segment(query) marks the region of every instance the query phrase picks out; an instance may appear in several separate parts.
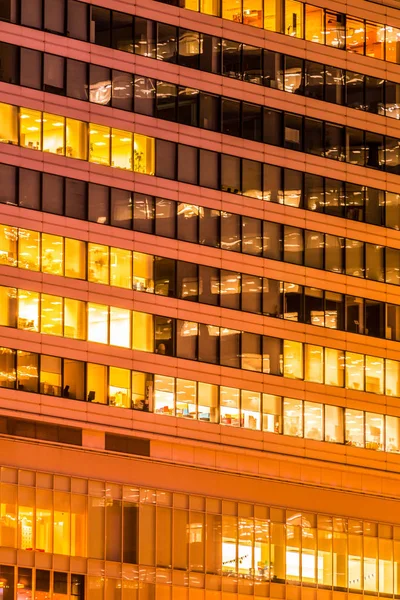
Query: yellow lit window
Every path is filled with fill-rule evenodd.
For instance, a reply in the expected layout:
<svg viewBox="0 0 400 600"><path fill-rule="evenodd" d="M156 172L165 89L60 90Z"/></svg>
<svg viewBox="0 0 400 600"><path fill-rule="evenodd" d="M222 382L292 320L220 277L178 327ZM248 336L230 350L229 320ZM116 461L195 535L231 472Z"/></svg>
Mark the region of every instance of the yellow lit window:
<svg viewBox="0 0 400 600"><path fill-rule="evenodd" d="M237 540L238 542L237 521L237 517L222 515L222 573L229 573L233 574L237 572L238 549ZM242 563L243 561L242 555L241 553Z"/></svg>
<svg viewBox="0 0 400 600"><path fill-rule="evenodd" d="M364 22L360 20L347 16L346 21L346 50L360 54L364 54L364 45L365 35Z"/></svg>
<svg viewBox="0 0 400 600"><path fill-rule="evenodd" d="M130 391L130 386L131 374L130 370L113 367L110 367L109 372L109 396L110 404L116 406L127 408L131 408Z"/></svg>
<svg viewBox="0 0 400 600"><path fill-rule="evenodd" d="M65 276L73 278L82 279L86 279L86 245L83 241L67 238L64 239L65 247Z"/></svg>
<svg viewBox="0 0 400 600"><path fill-rule="evenodd" d="M18 145L18 107L10 105L4 103L0 103L0 142L3 143Z"/></svg>
<svg viewBox="0 0 400 600"><path fill-rule="evenodd" d="M52 534L53 512L53 496L52 491L37 489L36 494L36 550L51 553L52 551Z"/></svg>
<svg viewBox="0 0 400 600"><path fill-rule="evenodd" d="M107 369L104 365L88 363L87 366L87 401L105 404L107 403Z"/></svg>
<svg viewBox="0 0 400 600"><path fill-rule="evenodd" d="M386 26L386 38L385 47L386 51L385 56L386 60L393 63L399 63L398 55L399 57L400 39L400 29L390 26Z"/></svg>
<svg viewBox="0 0 400 600"><path fill-rule="evenodd" d="M17 312L17 305L16 300L17 292L16 288L10 287L0 286L0 325L5 326L14 327L16 326Z"/></svg>
<svg viewBox="0 0 400 600"><path fill-rule="evenodd" d="M145 313L134 311L132 321L132 348L135 350L139 350L149 352L154 352L154 346L153 315Z"/></svg>
<svg viewBox="0 0 400 600"><path fill-rule="evenodd" d="M133 252L133 288L140 291L154 292L154 258L153 256L137 252Z"/></svg>
<svg viewBox="0 0 400 600"><path fill-rule="evenodd" d="M222 0L222 17L229 20L240 23L242 22L242 0Z"/></svg>
<svg viewBox="0 0 400 600"><path fill-rule="evenodd" d="M345 409L345 438L346 444L359 447L364 447L364 414L362 411L350 409Z"/></svg>
<svg viewBox="0 0 400 600"><path fill-rule="evenodd" d="M299 379L303 379L303 347L301 343L289 340L284 340L284 377Z"/></svg>
<svg viewBox="0 0 400 600"><path fill-rule="evenodd" d="M66 118L66 156L82 160L87 160L88 142L88 128L87 123L73 119Z"/></svg>
<svg viewBox="0 0 400 600"><path fill-rule="evenodd" d="M197 387L195 381L186 380L177 378L176 381L176 416L179 417L196 419L197 417L196 403L197 393Z"/></svg>
<svg viewBox="0 0 400 600"><path fill-rule="evenodd" d="M43 113L43 151L61 155L65 155L65 118L60 116L47 113Z"/></svg>
<svg viewBox="0 0 400 600"><path fill-rule="evenodd" d="M343 387L344 383L344 353L343 351L330 348L325 348L325 384L330 385L336 386Z"/></svg>
<svg viewBox="0 0 400 600"><path fill-rule="evenodd" d="M397 417L386 415L386 452L400 452L400 419ZM389 591L388 589L384 591Z"/></svg>
<svg viewBox="0 0 400 600"><path fill-rule="evenodd" d="M173 416L175 409L174 405L175 389L175 379L176 378L158 375L154 375L154 412L165 415Z"/></svg>
<svg viewBox="0 0 400 600"><path fill-rule="evenodd" d="M385 391L387 396L400 396L400 362L388 359L387 358L385 362L386 380L386 387Z"/></svg>
<svg viewBox="0 0 400 600"><path fill-rule="evenodd" d="M200 382L198 384L198 419L202 421L209 422L218 423L219 419L218 402L218 386L211 384Z"/></svg>
<svg viewBox="0 0 400 600"><path fill-rule="evenodd" d="M71 494L71 555L85 557L86 555L86 542L87 520L87 500L85 496L76 494Z"/></svg>
<svg viewBox="0 0 400 600"><path fill-rule="evenodd" d="M286 398L284 398L283 407L284 423L284 427L283 431L284 435L287 435L297 437L303 437L303 404L301 400Z"/></svg>
<svg viewBox="0 0 400 600"><path fill-rule="evenodd" d="M365 422L366 428L365 435L366 437L365 442L366 448L380 451L384 451L384 416L380 414L370 413L365 413Z"/></svg>
<svg viewBox="0 0 400 600"><path fill-rule="evenodd" d="M113 345L128 348L131 346L130 334L131 330L130 319L131 321L131 311L129 310L114 307L110 307L110 344Z"/></svg>
<svg viewBox="0 0 400 600"><path fill-rule="evenodd" d="M89 123L89 162L110 166L110 135L111 131L110 128L102 125Z"/></svg>
<svg viewBox="0 0 400 600"><path fill-rule="evenodd" d="M199 12L199 0L184 0L184 8L195 11Z"/></svg>
<svg viewBox="0 0 400 600"><path fill-rule="evenodd" d="M221 424L228 425L236 427L240 426L240 389L224 386L220 386L220 420Z"/></svg>
<svg viewBox="0 0 400 600"><path fill-rule="evenodd" d="M324 347L306 344L305 349L305 380L317 383L324 383L324 366L323 362L324 352Z"/></svg>
<svg viewBox="0 0 400 600"><path fill-rule="evenodd" d="M133 134L129 132L116 129L112 129L111 144L112 142L112 159L111 166L127 170L133 170L132 157L132 150Z"/></svg>
<svg viewBox="0 0 400 600"><path fill-rule="evenodd" d="M70 555L70 494L56 491L54 494L54 548L53 552L56 554L65 555Z"/></svg>
<svg viewBox="0 0 400 600"><path fill-rule="evenodd" d="M365 388L367 392L382 394L384 393L384 359L382 358L370 356L365 356L365 377L366 379L365 384Z"/></svg>
<svg viewBox="0 0 400 600"><path fill-rule="evenodd" d="M259 430L261 429L261 393L245 390L241 390L241 426L248 429Z"/></svg>
<svg viewBox="0 0 400 600"><path fill-rule="evenodd" d="M220 16L220 4L221 0L200 0L200 12L206 14L214 16Z"/></svg>
<svg viewBox="0 0 400 600"><path fill-rule="evenodd" d="M64 298L64 336L70 338L84 340L86 339L86 307L85 302L68 298Z"/></svg>
<svg viewBox="0 0 400 600"><path fill-rule="evenodd" d="M134 171L140 173L151 175L154 175L155 171L155 140L151 137L139 134L134 134Z"/></svg>
<svg viewBox="0 0 400 600"><path fill-rule="evenodd" d="M24 147L37 150L41 150L41 139L42 117L42 112L30 109L20 108L20 145Z"/></svg>
<svg viewBox="0 0 400 600"><path fill-rule="evenodd" d="M19 229L18 236L19 234L18 245L18 266L21 268L36 271L40 271L40 234L37 232L24 229Z"/></svg>
<svg viewBox="0 0 400 600"><path fill-rule="evenodd" d="M62 336L63 334L63 301L61 297L52 295L42 294L41 297L41 333Z"/></svg>
<svg viewBox="0 0 400 600"><path fill-rule="evenodd" d="M243 23L249 25L261 28L263 27L263 10L262 8L263 4L263 0L243 0Z"/></svg>
<svg viewBox="0 0 400 600"><path fill-rule="evenodd" d="M18 290L18 328L31 331L39 331L39 293L25 290Z"/></svg>
<svg viewBox="0 0 400 600"><path fill-rule="evenodd" d="M40 362L40 391L41 393L50 395L61 396L61 359L56 357L43 355L42 354Z"/></svg>
<svg viewBox="0 0 400 600"><path fill-rule="evenodd" d="M88 280L92 282L105 284L109 284L109 247L104 245L88 243Z"/></svg>
<svg viewBox="0 0 400 600"><path fill-rule="evenodd" d="M310 402L305 401L304 404L304 437L307 439L319 440L320 442L323 438L323 405L318 403Z"/></svg>
<svg viewBox="0 0 400 600"><path fill-rule="evenodd" d="M366 23L366 55L372 57L383 60L384 59L385 41L385 26L381 24L373 23Z"/></svg>
<svg viewBox="0 0 400 600"><path fill-rule="evenodd" d="M264 29L271 31L282 32L283 18L283 0L264 0Z"/></svg>
<svg viewBox="0 0 400 600"><path fill-rule="evenodd" d="M324 9L309 4L305 4L305 34L306 40L321 44L325 44L324 21Z"/></svg>
<svg viewBox="0 0 400 600"><path fill-rule="evenodd" d="M263 394L262 400L263 406L263 430L273 433L281 433L282 421L282 400L280 396L273 395L267 394Z"/></svg>
<svg viewBox="0 0 400 600"><path fill-rule="evenodd" d="M34 544L35 540L34 535L34 517L35 495L35 489L21 486L19 486L18 493L18 547L22 549L34 549Z"/></svg>
<svg viewBox="0 0 400 600"><path fill-rule="evenodd" d="M0 505L0 542L2 546L10 548L15 548L17 544L17 493L18 487L15 485L8 485L2 482L1 486Z"/></svg>
<svg viewBox="0 0 400 600"><path fill-rule="evenodd" d="M108 342L108 307L105 305L96 304L92 303L88 303L88 341L90 341L107 344Z"/></svg>
<svg viewBox="0 0 400 600"><path fill-rule="evenodd" d="M363 355L351 352L346 352L346 389L364 390L364 357Z"/></svg>
<svg viewBox="0 0 400 600"><path fill-rule="evenodd" d="M110 248L110 281L111 285L128 289L132 289L132 251L116 248Z"/></svg>
<svg viewBox="0 0 400 600"><path fill-rule="evenodd" d="M147 384L148 380L148 376L145 372L132 371L132 408L139 410L149 410L149 396L152 392L151 383Z"/></svg>
<svg viewBox="0 0 400 600"><path fill-rule="evenodd" d="M63 262L64 241L62 237L44 233L42 235L42 272L63 276Z"/></svg>
<svg viewBox="0 0 400 600"><path fill-rule="evenodd" d="M284 33L293 37L299 38L303 38L303 10L304 4L295 0L285 0L285 29Z"/></svg>
<svg viewBox="0 0 400 600"><path fill-rule="evenodd" d="M10 266L17 267L17 250L18 228L5 225L0 225L0 264Z"/></svg>

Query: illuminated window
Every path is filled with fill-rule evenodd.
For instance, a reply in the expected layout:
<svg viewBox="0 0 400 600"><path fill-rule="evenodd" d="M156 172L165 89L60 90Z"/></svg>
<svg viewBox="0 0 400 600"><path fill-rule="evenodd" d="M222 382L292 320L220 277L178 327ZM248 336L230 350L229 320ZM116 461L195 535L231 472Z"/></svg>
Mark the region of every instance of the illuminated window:
<svg viewBox="0 0 400 600"><path fill-rule="evenodd" d="M220 16L220 1L222 0L200 0L200 12L206 14L216 16Z"/></svg>
<svg viewBox="0 0 400 600"><path fill-rule="evenodd" d="M96 304L92 303L88 303L88 341L92 341L107 344L108 342L108 307L105 305Z"/></svg>
<svg viewBox="0 0 400 600"><path fill-rule="evenodd" d="M75 299L65 298L64 301L64 336L69 338L82 340L86 340L86 303Z"/></svg>
<svg viewBox="0 0 400 600"><path fill-rule="evenodd" d="M349 51L361 54L364 54L364 40L365 36L364 21L348 16L346 18L346 49Z"/></svg>
<svg viewBox="0 0 400 600"><path fill-rule="evenodd" d="M324 383L324 347L307 344L305 346L305 380L317 383Z"/></svg>
<svg viewBox="0 0 400 600"><path fill-rule="evenodd" d="M18 486L18 547L23 550L28 549L32 550L35 546L34 544L35 540L34 533L34 517L35 495L35 489L21 486Z"/></svg>
<svg viewBox="0 0 400 600"><path fill-rule="evenodd" d="M195 419L197 418L196 402L197 396L197 387L195 381L186 380L177 378L176 381L176 398L175 405L177 417L181 417Z"/></svg>
<svg viewBox="0 0 400 600"><path fill-rule="evenodd" d="M282 32L283 20L283 4L282 0L264 0L264 29L277 32Z"/></svg>
<svg viewBox="0 0 400 600"><path fill-rule="evenodd" d="M326 45L341 49L345 47L346 35L344 27L344 15L340 13L335 12L326 10L325 15L325 30L326 34L325 41Z"/></svg>
<svg viewBox="0 0 400 600"><path fill-rule="evenodd" d="M116 129L112 129L111 143L112 147L112 159L111 166L127 170L133 170L132 155L132 150L133 134L129 132Z"/></svg>
<svg viewBox="0 0 400 600"><path fill-rule="evenodd" d="M152 410L153 388L153 376L147 373L132 371L132 407L137 410L142 410L147 412Z"/></svg>
<svg viewBox="0 0 400 600"><path fill-rule="evenodd" d="M261 393L243 390L241 392L241 426L250 429L257 430L261 430Z"/></svg>
<svg viewBox="0 0 400 600"><path fill-rule="evenodd" d="M112 247L110 250L110 283L111 285L128 289L132 289L132 251Z"/></svg>
<svg viewBox="0 0 400 600"><path fill-rule="evenodd" d="M386 394L389 396L400 396L400 362L388 359L387 358L385 362L386 380L385 386L386 388Z"/></svg>
<svg viewBox="0 0 400 600"><path fill-rule="evenodd" d="M36 271L40 271L40 233L24 229L19 229L18 234L18 267L21 268Z"/></svg>
<svg viewBox="0 0 400 600"><path fill-rule="evenodd" d="M0 325L11 327L16 327L17 321L17 316L18 312L16 299L17 293L16 288L0 286Z"/></svg>
<svg viewBox="0 0 400 600"><path fill-rule="evenodd" d="M304 4L295 0L285 0L285 28L284 33L293 37L299 38L303 38L303 14Z"/></svg>
<svg viewBox="0 0 400 600"><path fill-rule="evenodd" d="M109 247L104 245L89 243L88 246L88 280L92 282L105 284L109 284Z"/></svg>
<svg viewBox="0 0 400 600"><path fill-rule="evenodd" d="M40 331L45 334L63 336L63 299L57 296L42 294L41 297L41 326Z"/></svg>
<svg viewBox="0 0 400 600"><path fill-rule="evenodd" d="M242 20L242 0L222 0L222 17L229 20L240 23Z"/></svg>
<svg viewBox="0 0 400 600"><path fill-rule="evenodd" d="M175 379L172 377L158 375L154 375L154 411L155 413L173 416L175 413L174 403L175 387Z"/></svg>
<svg viewBox="0 0 400 600"><path fill-rule="evenodd" d="M199 4L198 0L184 0L184 7L189 10L197 11L198 13L199 9Z"/></svg>
<svg viewBox="0 0 400 600"><path fill-rule="evenodd" d="M384 416L382 415L367 412L365 415L365 447L370 449L382 451L384 450Z"/></svg>
<svg viewBox="0 0 400 600"><path fill-rule="evenodd" d="M44 394L60 396L62 391L61 384L61 359L56 357L42 355L40 363L40 392Z"/></svg>
<svg viewBox="0 0 400 600"><path fill-rule="evenodd" d="M39 331L39 293L25 290L18 290L18 328L31 331Z"/></svg>
<svg viewBox="0 0 400 600"><path fill-rule="evenodd" d="M325 415L325 441L329 442L338 443L344 443L344 427L343 418L344 412L341 407L332 406L326 404L324 409Z"/></svg>
<svg viewBox="0 0 400 600"><path fill-rule="evenodd" d="M124 369L113 367L109 367L109 399L110 405L126 408L131 408L131 391L130 387L131 373L128 369Z"/></svg>
<svg viewBox="0 0 400 600"><path fill-rule="evenodd" d="M364 390L364 355L358 354L351 352L346 352L346 389Z"/></svg>
<svg viewBox="0 0 400 600"><path fill-rule="evenodd" d="M134 171L136 172L150 175L154 175L155 171L155 139L141 134L134 134Z"/></svg>
<svg viewBox="0 0 400 600"><path fill-rule="evenodd" d="M64 246L62 237L49 234L43 233L41 238L42 246L41 250L42 256L42 272L49 273L56 275L63 275L64 268L63 257Z"/></svg>
<svg viewBox="0 0 400 600"><path fill-rule="evenodd" d="M232 388L224 386L220 386L220 423L226 425L237 427L240 427L240 390L236 388Z"/></svg>
<svg viewBox="0 0 400 600"><path fill-rule="evenodd" d="M27 148L38 150L42 150L41 143L42 114L42 112L30 109L20 108L20 145Z"/></svg>
<svg viewBox="0 0 400 600"><path fill-rule="evenodd" d="M15 360L16 352L8 348L0 347L0 387L15 389L16 377ZM1 296L0 298L0 310L2 309ZM0 507L0 523L1 521L1 509ZM0 295L1 293L1 289L8 289L6 288L0 288ZM0 545L1 543L1 532L0 534Z"/></svg>
<svg viewBox="0 0 400 600"><path fill-rule="evenodd" d="M82 160L88 160L88 128L87 123L73 119L67 118L66 121L66 156Z"/></svg>
<svg viewBox="0 0 400 600"><path fill-rule="evenodd" d="M263 27L263 0L243 0L243 23L249 25L261 28Z"/></svg>
<svg viewBox="0 0 400 600"><path fill-rule="evenodd" d="M117 346L128 348L131 348L131 310L112 307L110 309L110 344Z"/></svg>
<svg viewBox="0 0 400 600"><path fill-rule="evenodd" d="M154 338L153 315L145 313L134 311L132 321L132 348L135 350L139 350L147 352L154 352Z"/></svg>
<svg viewBox="0 0 400 600"><path fill-rule="evenodd" d="M365 359L365 388L367 392L371 392L379 394L384 394L384 359L378 357L366 356Z"/></svg>
<svg viewBox="0 0 400 600"><path fill-rule="evenodd" d="M386 32L385 51L386 49L385 56L386 60L394 63L398 63L399 50L400 38L400 29L390 26L386 26Z"/></svg>
<svg viewBox="0 0 400 600"><path fill-rule="evenodd" d="M400 420L398 417L386 415L386 452L400 452Z"/></svg>
<svg viewBox="0 0 400 600"><path fill-rule="evenodd" d="M345 408L345 443L352 446L364 447L364 412L357 410L349 409Z"/></svg>
<svg viewBox="0 0 400 600"><path fill-rule="evenodd" d="M8 485L2 482L1 486L0 505L0 542L3 547L16 548L17 544L17 493L18 487L15 485Z"/></svg>
<svg viewBox="0 0 400 600"><path fill-rule="evenodd" d="M54 543L54 548L53 552L56 554L65 555L70 555L70 494L62 492L54 491L54 527L53 531Z"/></svg>
<svg viewBox="0 0 400 600"><path fill-rule="evenodd" d="M303 437L303 404L301 400L286 398L284 398L283 405L283 431L284 435L288 435L296 437Z"/></svg>
<svg viewBox="0 0 400 600"><path fill-rule="evenodd" d="M95 402L105 404L107 403L107 367L103 365L88 363L87 366L87 402Z"/></svg>
<svg viewBox="0 0 400 600"><path fill-rule="evenodd" d="M110 128L102 125L89 123L89 162L110 166Z"/></svg>
<svg viewBox="0 0 400 600"><path fill-rule="evenodd" d="M344 351L330 348L325 348L325 384L330 385L336 386L343 387L344 383Z"/></svg>
<svg viewBox="0 0 400 600"><path fill-rule="evenodd" d="M310 4L305 4L305 36L306 40L321 44L325 44L324 21L324 9Z"/></svg>
<svg viewBox="0 0 400 600"><path fill-rule="evenodd" d="M238 551L237 544L237 517L222 515L222 573L237 573L237 568Z"/></svg>
<svg viewBox="0 0 400 600"><path fill-rule="evenodd" d="M384 60L385 40L385 26L381 24L373 23L366 23L366 55L372 57L379 59Z"/></svg>
<svg viewBox="0 0 400 600"><path fill-rule="evenodd" d="M253 563L254 559L258 562L260 554L255 552L254 543L254 519L246 518L241 517L238 521L238 573L243 577L248 577L249 574L254 572Z"/></svg>
<svg viewBox="0 0 400 600"><path fill-rule="evenodd" d="M140 291L154 292L154 258L153 256L137 252L133 252L133 288Z"/></svg>
<svg viewBox="0 0 400 600"><path fill-rule="evenodd" d="M10 266L17 267L17 250L18 228L5 225L0 225L0 264Z"/></svg>
<svg viewBox="0 0 400 600"><path fill-rule="evenodd" d="M200 382L198 384L198 419L202 421L217 423L219 421L218 406L218 386L211 384Z"/></svg>
<svg viewBox="0 0 400 600"><path fill-rule="evenodd" d="M55 115L47 113L43 113L43 151L61 155L65 155L65 118Z"/></svg>
<svg viewBox="0 0 400 600"><path fill-rule="evenodd" d="M0 103L0 143L4 143L18 145L18 107L2 103Z"/></svg>
<svg viewBox="0 0 400 600"><path fill-rule="evenodd" d="M267 394L263 394L263 430L273 433L281 433L281 429L282 425L281 421L282 405L282 400L280 396L273 395Z"/></svg>
<svg viewBox="0 0 400 600"><path fill-rule="evenodd" d="M307 439L322 441L323 437L323 405L321 404L306 401L304 404L304 437Z"/></svg>
<svg viewBox="0 0 400 600"><path fill-rule="evenodd" d="M85 242L78 240L67 238L64 239L65 247L65 276L78 279L86 279L86 246Z"/></svg>
<svg viewBox="0 0 400 600"><path fill-rule="evenodd" d="M284 376L290 378L303 379L303 347L302 343L289 340L284 340Z"/></svg>

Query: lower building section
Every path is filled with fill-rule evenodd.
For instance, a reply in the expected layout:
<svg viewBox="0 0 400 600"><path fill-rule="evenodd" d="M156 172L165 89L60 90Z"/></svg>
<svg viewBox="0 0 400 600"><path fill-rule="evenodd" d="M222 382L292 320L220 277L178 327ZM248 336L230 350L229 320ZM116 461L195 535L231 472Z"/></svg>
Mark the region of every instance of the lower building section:
<svg viewBox="0 0 400 600"><path fill-rule="evenodd" d="M344 491L324 489L327 512L320 509L325 503L318 490L308 495L297 486L284 482L252 481L240 474L220 475L221 489L213 489L213 473L190 466L183 469L177 465L79 448L75 449L3 436L0 440L1 472L0 497L0 597L9 600L47 599L112 600L223 599L251 596L278 598L320 594L344 592L400 597L400 521L388 523L385 507L393 504L390 499L365 497ZM224 495L220 494L226 476L231 482ZM340 499L334 512L335 498Z"/></svg>

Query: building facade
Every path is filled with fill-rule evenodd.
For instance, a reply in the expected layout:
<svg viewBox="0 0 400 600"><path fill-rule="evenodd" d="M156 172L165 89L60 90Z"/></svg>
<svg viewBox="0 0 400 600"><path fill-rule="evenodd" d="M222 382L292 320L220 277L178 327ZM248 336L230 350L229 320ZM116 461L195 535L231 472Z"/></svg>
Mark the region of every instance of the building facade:
<svg viewBox="0 0 400 600"><path fill-rule="evenodd" d="M295 600L361 600L362 596L400 597L400 7L397 0L372 1L226 0L0 0L0 599L9 600L245 600L250 597Z"/></svg>

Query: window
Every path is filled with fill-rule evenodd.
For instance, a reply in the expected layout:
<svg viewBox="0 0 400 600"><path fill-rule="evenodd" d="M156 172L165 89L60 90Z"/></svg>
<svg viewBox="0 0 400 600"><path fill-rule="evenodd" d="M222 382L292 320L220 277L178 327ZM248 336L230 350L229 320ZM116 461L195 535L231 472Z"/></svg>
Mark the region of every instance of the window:
<svg viewBox="0 0 400 600"><path fill-rule="evenodd" d="M49 335L63 336L63 301L62 297L45 294L41 294L41 302L40 325L41 323L40 332Z"/></svg>
<svg viewBox="0 0 400 600"><path fill-rule="evenodd" d="M111 285L128 289L132 289L132 251L116 248L110 248L110 283Z"/></svg>
<svg viewBox="0 0 400 600"><path fill-rule="evenodd" d="M303 348L302 343L289 340L284 340L284 376L290 378L299 379L303 379Z"/></svg>
<svg viewBox="0 0 400 600"><path fill-rule="evenodd" d="M154 412L156 413L173 416L175 413L175 379L176 378L158 375L154 375Z"/></svg>
<svg viewBox="0 0 400 600"><path fill-rule="evenodd" d="M261 420L260 416L261 406L261 393L242 390L241 393L241 427L254 430L261 430Z"/></svg>
<svg viewBox="0 0 400 600"><path fill-rule="evenodd" d="M131 311L124 309L114 307L110 307L110 344L113 345L127 348L131 348Z"/></svg>
<svg viewBox="0 0 400 600"><path fill-rule="evenodd" d="M132 314L132 348L135 350L140 350L146 352L154 352L154 329L153 320L159 318L152 315L135 311ZM172 329L172 325L171 320L168 320L164 327L162 327L162 333L156 328L156 340L159 333L164 337L163 347L165 351L164 354L172 355L173 346ZM162 354L161 349L157 346L156 352Z"/></svg>
<svg viewBox="0 0 400 600"><path fill-rule="evenodd" d="M74 119L66 118L66 156L82 160L87 160L88 154L88 124ZM95 156L94 151L94 146L91 145L91 155Z"/></svg>
<svg viewBox="0 0 400 600"><path fill-rule="evenodd" d="M283 434L296 437L303 437L303 405L302 401L288 398L284 398L283 403Z"/></svg>
<svg viewBox="0 0 400 600"><path fill-rule="evenodd" d="M6 348L0 348L0 387L15 389L16 383L16 351Z"/></svg>
<svg viewBox="0 0 400 600"><path fill-rule="evenodd" d="M89 124L89 162L91 162L103 165L110 166L110 128L102 125Z"/></svg>
<svg viewBox="0 0 400 600"><path fill-rule="evenodd" d="M64 238L65 250L65 276L78 279L86 279L86 243L82 241L68 238Z"/></svg>
<svg viewBox="0 0 400 600"><path fill-rule="evenodd" d="M39 355L31 352L19 351L17 353L17 386L19 390L30 392L38 392L38 365Z"/></svg>
<svg viewBox="0 0 400 600"><path fill-rule="evenodd" d="M218 388L216 385L200 382L198 382L198 388L197 392L198 396L198 419L201 421L217 423L219 421L218 406Z"/></svg>
<svg viewBox="0 0 400 600"><path fill-rule="evenodd" d="M95 402L103 404L106 404L108 396L107 391L107 367L97 364L88 363L87 366L86 392L87 394L86 398L88 402Z"/></svg>
<svg viewBox="0 0 400 600"><path fill-rule="evenodd" d="M19 84L18 67L18 60L19 50L17 46L13 46L2 42L0 45L0 64L1 68L0 73L0 81L7 83ZM2 6L0 6L0 19L2 18L1 15Z"/></svg>
<svg viewBox="0 0 400 600"><path fill-rule="evenodd" d="M263 431L274 433L281 433L282 423L282 397L273 395L262 393L262 409L263 413L262 417L263 421Z"/></svg>
<svg viewBox="0 0 400 600"><path fill-rule="evenodd" d="M53 214L64 215L64 182L63 177L47 173L43 173L42 180L42 210Z"/></svg>
<svg viewBox="0 0 400 600"><path fill-rule="evenodd" d="M21 108L19 113L20 115L20 145L27 148L38 150L42 150L41 142L42 116L42 112L30 109Z"/></svg>
<svg viewBox="0 0 400 600"><path fill-rule="evenodd" d="M109 367L109 401L110 405L126 408L131 408L131 394L130 385L131 373L128 369L124 369L115 367Z"/></svg>
<svg viewBox="0 0 400 600"><path fill-rule="evenodd" d="M66 96L80 100L88 100L88 77L87 73L88 67L87 63L67 58L66 83Z"/></svg>
<svg viewBox="0 0 400 600"><path fill-rule="evenodd" d="M346 352L346 389L364 390L364 355L351 352Z"/></svg>
<svg viewBox="0 0 400 600"><path fill-rule="evenodd" d="M44 53L44 75L43 82L45 91L56 94L63 95L65 94L64 74L64 58L55 55Z"/></svg>
<svg viewBox="0 0 400 600"><path fill-rule="evenodd" d="M38 90L42 90L42 54L38 51L25 48L21 48L20 53L20 85Z"/></svg>
<svg viewBox="0 0 400 600"><path fill-rule="evenodd" d="M42 233L41 239L42 245L41 251L42 255L41 263L43 272L62 276L64 271L64 239L60 236L51 235L51 234Z"/></svg>
<svg viewBox="0 0 400 600"><path fill-rule="evenodd" d="M96 283L109 284L109 247L98 244L88 243L88 280Z"/></svg>
<svg viewBox="0 0 400 600"><path fill-rule="evenodd" d="M67 35L75 39L86 41L88 41L88 9L89 7L77 0L68 0L68 10L67 31Z"/></svg>
<svg viewBox="0 0 400 600"><path fill-rule="evenodd" d="M61 379L61 359L56 357L42 355L40 361L40 392L43 394L58 396L62 396Z"/></svg>
<svg viewBox="0 0 400 600"><path fill-rule="evenodd" d="M93 27L90 41L98 45L109 47L111 46L111 11L107 9L94 6L92 6L91 15Z"/></svg>
<svg viewBox="0 0 400 600"><path fill-rule="evenodd" d="M364 447L364 414L362 411L345 408L345 420L346 436L345 443L352 446L360 447Z"/></svg>
<svg viewBox="0 0 400 600"><path fill-rule="evenodd" d="M305 380L317 383L324 383L324 347L309 344L305 344Z"/></svg>
<svg viewBox="0 0 400 600"><path fill-rule="evenodd" d="M108 342L108 306L91 303L88 303L88 341L92 341L107 344Z"/></svg>
<svg viewBox="0 0 400 600"><path fill-rule="evenodd" d="M306 439L310 439L318 441L323 441L323 405L315 403L304 401L304 436Z"/></svg>
<svg viewBox="0 0 400 600"><path fill-rule="evenodd" d="M198 324L194 322L177 320L177 343L176 356L190 360L196 360L198 353Z"/></svg>
<svg viewBox="0 0 400 600"><path fill-rule="evenodd" d="M324 408L325 418L325 431L324 440L328 442L339 443L344 443L344 427L343 418L344 412L342 408L325 404Z"/></svg>
<svg viewBox="0 0 400 600"><path fill-rule="evenodd" d="M25 290L18 290L18 328L25 330L39 332L39 293Z"/></svg>
<svg viewBox="0 0 400 600"><path fill-rule="evenodd" d="M139 134L134 134L134 171L145 174L154 175L155 171L155 142L154 138Z"/></svg>
<svg viewBox="0 0 400 600"><path fill-rule="evenodd" d="M0 140L4 143L18 145L18 111L17 107L1 103L0 102Z"/></svg>
<svg viewBox="0 0 400 600"><path fill-rule="evenodd" d="M228 425L236 427L240 427L240 390L236 388L232 388L224 386L220 386L220 420L221 424Z"/></svg>
<svg viewBox="0 0 400 600"><path fill-rule="evenodd" d="M132 208L133 204L132 199L132 194L130 191L121 189L111 188L111 211L110 224L117 227L121 227L127 229L132 229Z"/></svg>
<svg viewBox="0 0 400 600"><path fill-rule="evenodd" d="M196 382L177 378L176 381L176 416L184 418L196 419L197 417L196 401L197 391L197 387Z"/></svg>

